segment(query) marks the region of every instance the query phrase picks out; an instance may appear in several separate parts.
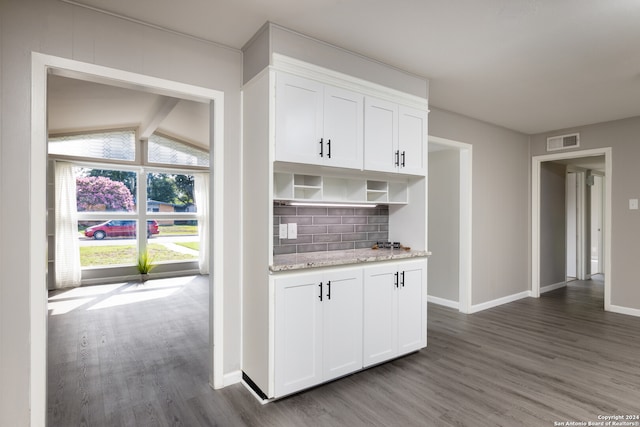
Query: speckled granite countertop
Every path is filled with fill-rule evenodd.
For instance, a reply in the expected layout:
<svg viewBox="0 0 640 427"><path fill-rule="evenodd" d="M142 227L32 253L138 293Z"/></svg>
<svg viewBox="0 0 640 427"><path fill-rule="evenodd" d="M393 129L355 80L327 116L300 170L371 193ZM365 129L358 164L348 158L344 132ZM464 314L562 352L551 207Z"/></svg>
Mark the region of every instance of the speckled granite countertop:
<svg viewBox="0 0 640 427"><path fill-rule="evenodd" d="M422 251L398 249L356 249L352 250L330 251L280 255L274 255L273 260L273 265L269 267L271 272L278 272L320 267L325 267L381 261L397 259L402 259L426 257L432 254L428 251Z"/></svg>

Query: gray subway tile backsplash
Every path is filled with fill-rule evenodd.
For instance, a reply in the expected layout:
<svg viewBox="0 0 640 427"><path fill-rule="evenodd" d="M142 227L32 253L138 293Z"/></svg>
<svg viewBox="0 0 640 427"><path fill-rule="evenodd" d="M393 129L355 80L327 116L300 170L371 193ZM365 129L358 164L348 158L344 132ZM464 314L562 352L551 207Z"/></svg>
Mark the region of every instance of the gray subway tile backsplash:
<svg viewBox="0 0 640 427"><path fill-rule="evenodd" d="M367 248L372 246L378 241L389 241L388 233L389 211L387 206L379 206L375 208L335 208L274 206L274 246L273 251L274 255L310 252ZM297 239L279 239L279 224L298 223L297 232Z"/></svg>

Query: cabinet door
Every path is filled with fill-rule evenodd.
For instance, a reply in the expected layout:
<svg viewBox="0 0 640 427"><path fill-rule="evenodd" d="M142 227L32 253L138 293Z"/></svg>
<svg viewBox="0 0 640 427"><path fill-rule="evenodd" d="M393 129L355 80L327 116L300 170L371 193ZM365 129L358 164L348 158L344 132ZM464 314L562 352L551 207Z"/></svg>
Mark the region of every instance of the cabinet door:
<svg viewBox="0 0 640 427"><path fill-rule="evenodd" d="M322 275L312 275L294 276L275 280L275 396L282 396L322 382L322 303L319 298Z"/></svg>
<svg viewBox="0 0 640 427"><path fill-rule="evenodd" d="M362 269L356 269L324 274L324 276L323 327L323 347L324 377L325 381L353 372L362 368L362 296L363 278Z"/></svg>
<svg viewBox="0 0 640 427"><path fill-rule="evenodd" d="M323 154L326 165L330 166L359 169L363 168L363 96L356 93L326 85L324 91L324 125L323 138L325 145Z"/></svg>
<svg viewBox="0 0 640 427"><path fill-rule="evenodd" d="M426 321L424 308L426 303L426 292L424 292L424 285L426 278L424 266L424 262L410 262L397 265L400 273L400 285L398 295L398 355L405 354L420 349L426 345L424 332L426 328Z"/></svg>
<svg viewBox="0 0 640 427"><path fill-rule="evenodd" d="M320 156L323 120L323 85L317 82L282 73L279 73L276 78L275 113L276 120L275 131L275 160L280 161L314 164L322 164L324 158Z"/></svg>
<svg viewBox="0 0 640 427"><path fill-rule="evenodd" d="M394 357L397 351L397 341L398 315L396 279L396 265L383 265L385 266L369 267L364 269L364 281L363 292L364 296L363 315L364 320L363 331L363 363L365 367L385 361Z"/></svg>
<svg viewBox="0 0 640 427"><path fill-rule="evenodd" d="M364 120L365 124L364 143L364 161L366 170L389 172L395 172L398 168L396 164L396 154L398 143L398 107L395 103L368 97L365 100L365 115Z"/></svg>
<svg viewBox="0 0 640 427"><path fill-rule="evenodd" d="M427 112L400 105L399 110L399 136L398 149L400 153L400 165L399 172L407 174L423 175L426 174L427 152L426 153L427 130Z"/></svg>

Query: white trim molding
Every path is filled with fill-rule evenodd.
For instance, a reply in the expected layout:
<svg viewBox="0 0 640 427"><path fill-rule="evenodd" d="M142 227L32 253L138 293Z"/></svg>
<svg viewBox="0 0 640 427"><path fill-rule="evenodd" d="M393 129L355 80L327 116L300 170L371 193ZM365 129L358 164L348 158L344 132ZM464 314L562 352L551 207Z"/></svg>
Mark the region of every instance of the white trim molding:
<svg viewBox="0 0 640 427"><path fill-rule="evenodd" d="M565 281L564 281L556 283L540 287L540 294L552 291L567 286L567 282Z"/></svg>
<svg viewBox="0 0 640 427"><path fill-rule="evenodd" d="M442 306L459 310L460 306L459 302L442 298L437 297L428 295L426 300L430 303L436 304Z"/></svg>
<svg viewBox="0 0 640 427"><path fill-rule="evenodd" d="M59 57L33 52L31 56L31 120L30 163L31 177L29 185L30 216L29 225L30 247L28 280L30 297L30 426L44 426L46 421L46 409L47 305L46 266L46 212L47 112L47 76L49 72L67 77L138 90L147 90L154 93L186 99L211 105L211 147L213 192L212 233L213 273L210 277L210 356L211 383L216 389L224 386L223 358L223 302L224 264L223 260L224 228L223 208L224 198L224 94L220 91Z"/></svg>
<svg viewBox="0 0 640 427"><path fill-rule="evenodd" d="M519 293L507 296L493 300L471 306L470 314L485 310L499 306L505 304L519 300L524 298L531 297L531 291L524 291Z"/></svg>
<svg viewBox="0 0 640 427"><path fill-rule="evenodd" d="M461 313L471 313L472 285L472 196L473 171L472 164L473 154L472 145L470 144L433 136L428 136L428 142L449 147L449 148L459 150L460 174L459 178L460 182L459 209L460 211L459 224L459 297L458 308Z"/></svg>
<svg viewBox="0 0 640 427"><path fill-rule="evenodd" d="M548 161L597 156L605 156L605 177L604 181L605 189L603 226L605 231L604 242L604 310L612 312L611 299L611 291L613 284L611 265L612 201L612 178L613 174L612 163L612 147L600 148L542 155L532 157L531 204L531 297L539 298L541 292L540 281L540 200L541 196L540 177L541 163Z"/></svg>
<svg viewBox="0 0 640 427"><path fill-rule="evenodd" d="M640 317L640 309L636 309L615 305L609 305L609 311L616 313L633 316Z"/></svg>
<svg viewBox="0 0 640 427"><path fill-rule="evenodd" d="M316 81L367 95L376 97L422 110L428 110L428 99L403 92L342 73L296 59L277 53L273 53L272 58L272 69L285 72Z"/></svg>
<svg viewBox="0 0 640 427"><path fill-rule="evenodd" d="M224 387L242 382L242 371L240 370L236 370L238 371L235 371L224 374L223 381L223 387Z"/></svg>

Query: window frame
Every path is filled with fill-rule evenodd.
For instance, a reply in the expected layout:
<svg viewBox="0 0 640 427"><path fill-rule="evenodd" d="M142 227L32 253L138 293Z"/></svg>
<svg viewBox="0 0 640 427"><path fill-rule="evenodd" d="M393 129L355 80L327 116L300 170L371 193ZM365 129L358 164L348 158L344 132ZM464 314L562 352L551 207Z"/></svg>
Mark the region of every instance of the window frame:
<svg viewBox="0 0 640 427"><path fill-rule="evenodd" d="M198 212L147 212L147 185L146 174L153 173L194 175L198 173L211 173L211 166L177 165L148 162L148 141L139 139L138 129L130 127L118 127L49 134L47 138L124 131L130 131L134 132L135 152L135 161L54 154L48 153L48 159L55 161L67 161L75 167L97 169L105 169L135 172L137 181L135 198L136 202L136 211L128 212L94 211L77 211L77 220L82 221L137 220L137 230L143 225L144 230L148 220L198 220ZM148 240L147 233L136 232L136 246L139 255L147 251ZM166 134L157 132L155 134L204 151L210 151L204 148ZM93 269L112 269L125 266L134 266L135 264L111 266L82 267L83 271ZM184 264L197 263L197 260L167 262L161 264Z"/></svg>

